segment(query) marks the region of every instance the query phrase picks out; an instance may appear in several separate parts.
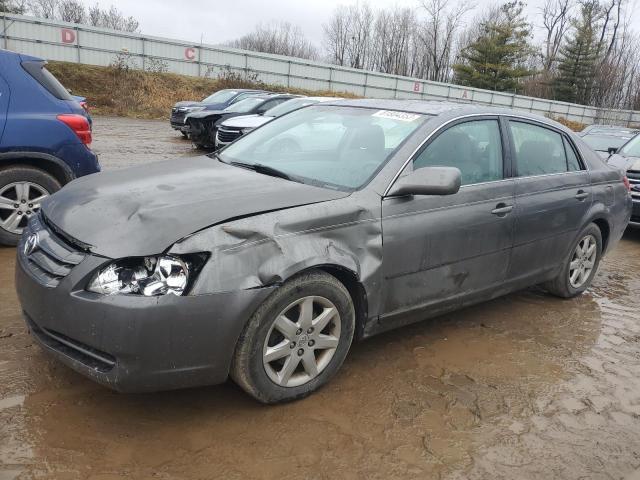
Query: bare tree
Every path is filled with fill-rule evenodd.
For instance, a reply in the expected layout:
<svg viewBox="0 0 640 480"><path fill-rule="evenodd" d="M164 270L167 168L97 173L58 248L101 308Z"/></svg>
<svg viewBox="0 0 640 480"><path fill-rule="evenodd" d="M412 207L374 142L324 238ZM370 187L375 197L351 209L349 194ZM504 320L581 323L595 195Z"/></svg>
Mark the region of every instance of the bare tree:
<svg viewBox="0 0 640 480"><path fill-rule="evenodd" d="M449 79L450 75L454 43L464 15L474 8L473 3L465 3L461 2L453 6L445 0L421 0L421 4L427 16L418 30L419 50L423 52L424 58L424 70L421 76L430 80L439 81L445 81Z"/></svg>
<svg viewBox="0 0 640 480"><path fill-rule="evenodd" d="M369 55L372 41L372 32L374 21L374 13L367 3L346 6L340 6L335 9L329 22L323 25L324 33L324 44L328 51L329 60L335 63L356 68L369 68Z"/></svg>
<svg viewBox="0 0 640 480"><path fill-rule="evenodd" d="M416 18L413 10L408 8L396 8L389 10L382 10L378 12L375 22L373 40L373 50L371 54L370 64L371 68L385 73L406 75L410 73L414 33L416 25Z"/></svg>
<svg viewBox="0 0 640 480"><path fill-rule="evenodd" d="M57 16L58 6L60 2L59 0L28 0L28 8L31 13L35 16L42 18L49 19L56 19Z"/></svg>
<svg viewBox="0 0 640 480"><path fill-rule="evenodd" d="M287 22L274 22L267 24L259 24L253 32L227 43L230 46L243 49L309 59L315 59L319 56L316 48L307 40L303 32L299 27Z"/></svg>
<svg viewBox="0 0 640 480"><path fill-rule="evenodd" d="M570 13L573 6L572 0L546 0L544 5L541 9L542 20L542 24L545 35L543 59L542 60L542 68L543 72L549 72L552 68L568 29L570 26Z"/></svg>
<svg viewBox="0 0 640 480"><path fill-rule="evenodd" d="M338 6L334 12L329 22L323 25L324 37L324 46L328 53L328 58L330 62L342 66L347 65L348 60L347 49L350 40L351 24L351 18L348 14L348 8L344 6Z"/></svg>
<svg viewBox="0 0 640 480"><path fill-rule="evenodd" d="M99 27L108 28L121 31L130 32L139 32L139 22L132 16L127 17L114 6L113 5L108 9L102 9L97 3L88 8L87 20L90 25Z"/></svg>
<svg viewBox="0 0 640 480"><path fill-rule="evenodd" d="M67 22L78 23L85 23L86 17L86 13L84 5L80 1L76 0L60 0L58 7L58 13L59 19Z"/></svg>
<svg viewBox="0 0 640 480"><path fill-rule="evenodd" d="M25 14L28 8L27 0L0 0L0 13L2 12L18 14Z"/></svg>

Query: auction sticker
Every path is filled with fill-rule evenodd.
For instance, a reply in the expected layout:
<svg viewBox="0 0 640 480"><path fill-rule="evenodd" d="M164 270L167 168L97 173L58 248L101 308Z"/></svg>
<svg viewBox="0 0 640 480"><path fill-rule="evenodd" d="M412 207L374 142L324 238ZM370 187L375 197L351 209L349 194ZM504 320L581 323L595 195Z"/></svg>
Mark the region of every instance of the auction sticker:
<svg viewBox="0 0 640 480"><path fill-rule="evenodd" d="M413 121L421 117L420 115L406 112L396 111L383 110L379 110L371 116L375 117L384 118L402 121L409 122Z"/></svg>

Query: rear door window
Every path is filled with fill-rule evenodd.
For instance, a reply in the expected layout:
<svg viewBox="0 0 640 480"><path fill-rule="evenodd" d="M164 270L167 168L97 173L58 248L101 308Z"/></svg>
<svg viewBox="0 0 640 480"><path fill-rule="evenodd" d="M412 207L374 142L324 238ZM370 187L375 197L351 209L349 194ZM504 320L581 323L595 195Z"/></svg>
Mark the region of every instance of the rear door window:
<svg viewBox="0 0 640 480"><path fill-rule="evenodd" d="M50 93L55 97L61 100L72 100L73 98L64 86L58 81L54 75L45 68L45 62L41 61L26 61L22 63L22 67L41 85Z"/></svg>
<svg viewBox="0 0 640 480"><path fill-rule="evenodd" d="M563 135L555 131L541 126L523 122L511 121L509 123L514 149L514 155L518 176L531 176L562 173L569 171L569 161ZM569 152L574 155L571 161L573 169L578 161L574 151L569 147Z"/></svg>

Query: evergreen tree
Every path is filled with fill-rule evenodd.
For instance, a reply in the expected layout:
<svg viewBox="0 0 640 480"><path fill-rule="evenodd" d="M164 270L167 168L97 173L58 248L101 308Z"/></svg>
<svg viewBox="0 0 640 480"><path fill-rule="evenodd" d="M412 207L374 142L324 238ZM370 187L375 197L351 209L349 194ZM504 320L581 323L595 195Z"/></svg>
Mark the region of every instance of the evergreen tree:
<svg viewBox="0 0 640 480"><path fill-rule="evenodd" d="M524 4L518 0L504 4L500 8L500 15L481 23L477 37L466 47L462 51L460 56L462 61L454 66L456 83L474 87L499 91L519 91L519 78L533 75L534 71L528 67L527 63L535 53L535 49L530 46L528 42L532 27L523 17Z"/></svg>
<svg viewBox="0 0 640 480"><path fill-rule="evenodd" d="M601 10L598 0L587 0L581 3L580 17L573 21L573 34L559 52L558 75L554 84L554 93L555 99L574 103L587 104L591 103L597 67L601 56L601 50L598 35Z"/></svg>

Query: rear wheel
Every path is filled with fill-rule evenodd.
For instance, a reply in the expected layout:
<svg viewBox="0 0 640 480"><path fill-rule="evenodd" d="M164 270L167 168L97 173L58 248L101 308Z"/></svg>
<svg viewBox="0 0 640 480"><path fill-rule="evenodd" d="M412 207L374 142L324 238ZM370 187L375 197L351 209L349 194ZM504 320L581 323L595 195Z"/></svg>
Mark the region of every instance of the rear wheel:
<svg viewBox="0 0 640 480"><path fill-rule="evenodd" d="M238 342L231 369L231 376L238 385L255 398L264 403L276 403L298 399L310 394L329 381L341 366L350 347L354 332L355 314L351 298L345 286L331 275L320 271L303 274L285 283L261 305L249 321Z"/></svg>
<svg viewBox="0 0 640 480"><path fill-rule="evenodd" d="M29 218L39 210L41 202L48 196L61 188L60 183L51 175L39 169L25 166L18 166L0 169L0 245L16 245L23 230Z"/></svg>
<svg viewBox="0 0 640 480"><path fill-rule="evenodd" d="M545 285L548 291L557 296L565 298L570 298L578 295L584 292L590 285L597 271L602 254L602 237L600 229L593 222L580 232L578 239L571 250L563 265L562 269L557 277Z"/></svg>

